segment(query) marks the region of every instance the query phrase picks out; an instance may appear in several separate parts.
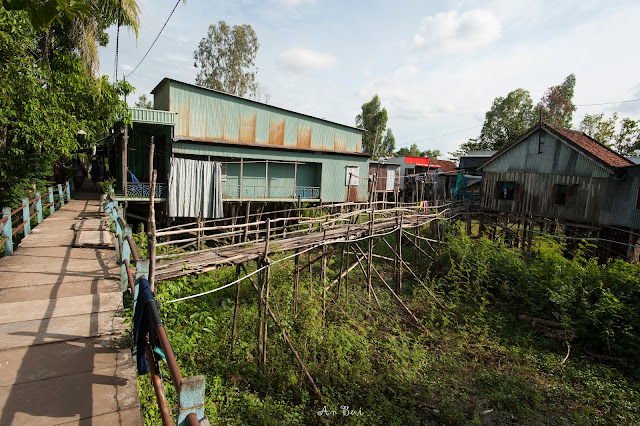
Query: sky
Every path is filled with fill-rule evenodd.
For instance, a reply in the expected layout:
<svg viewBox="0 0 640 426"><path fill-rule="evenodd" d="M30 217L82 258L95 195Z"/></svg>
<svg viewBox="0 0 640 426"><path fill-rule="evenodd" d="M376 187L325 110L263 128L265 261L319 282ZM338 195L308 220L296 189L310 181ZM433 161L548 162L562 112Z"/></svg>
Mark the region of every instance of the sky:
<svg viewBox="0 0 640 426"><path fill-rule="evenodd" d="M146 59L135 69L151 45L176 4L176 0L137 0L142 12L138 41L131 31L121 28L118 46L118 78L126 77L137 91L126 99L132 107L139 95L148 94L165 77L194 84L198 69L194 66L193 53L211 25L223 19L229 26L250 24L258 36L260 46L256 59L257 81L270 95L268 104L352 126L362 105L377 94L388 113L388 127L394 131L397 149L415 143L422 149L439 149L443 158L469 139L479 135L485 115L495 98L518 88L528 89L535 105L548 87L560 84L571 72L576 75L574 102L578 106L572 123L576 129L585 114L618 112L620 117L640 118L640 102L587 106L583 105L640 99L640 57L637 52L640 35L640 1L563 0L421 1L230 0L190 0L180 3ZM109 45L100 50L100 71L113 79L115 67L116 30L111 28Z"/></svg>

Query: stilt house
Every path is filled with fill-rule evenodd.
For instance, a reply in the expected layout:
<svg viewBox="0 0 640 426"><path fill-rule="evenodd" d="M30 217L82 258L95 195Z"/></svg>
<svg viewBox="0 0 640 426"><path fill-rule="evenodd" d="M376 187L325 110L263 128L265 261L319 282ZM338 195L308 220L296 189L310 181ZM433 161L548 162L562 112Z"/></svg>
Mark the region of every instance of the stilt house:
<svg viewBox="0 0 640 426"><path fill-rule="evenodd" d="M221 217L221 203L266 202L293 202L330 203L367 200L368 155L362 152L362 130L352 127L171 79L165 78L153 90L154 110L132 109L133 125L128 131L128 139L122 138L120 157L124 172L120 172L120 184L127 197L142 195L135 190L146 187L149 175L148 148L151 136L155 136L156 152L154 162L161 188L160 201L167 202L168 217Z"/></svg>
<svg viewBox="0 0 640 426"><path fill-rule="evenodd" d="M633 245L638 236L632 231L640 229L640 166L604 146L584 133L543 123L539 123L524 134L517 140L494 155L480 167L482 174L481 207L486 211L500 212L519 216L552 219L563 225L590 226L594 229L608 226L610 230L626 231L624 243Z"/></svg>

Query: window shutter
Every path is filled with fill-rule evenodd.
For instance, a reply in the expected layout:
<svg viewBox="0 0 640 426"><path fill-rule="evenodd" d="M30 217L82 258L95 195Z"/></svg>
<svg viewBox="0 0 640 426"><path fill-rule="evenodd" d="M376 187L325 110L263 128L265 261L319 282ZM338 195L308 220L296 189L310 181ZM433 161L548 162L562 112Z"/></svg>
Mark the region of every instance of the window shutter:
<svg viewBox="0 0 640 426"><path fill-rule="evenodd" d="M578 189L578 185L569 185L567 188L566 202L564 203L568 206L572 206L575 205L577 189Z"/></svg>
<svg viewBox="0 0 640 426"><path fill-rule="evenodd" d="M520 193L521 189L521 185L519 182L515 182L514 185L513 201L520 201L521 195Z"/></svg>
<svg viewBox="0 0 640 426"><path fill-rule="evenodd" d="M558 184L554 184L552 188L552 193L551 204L553 205L557 205L558 201L558 196L559 186Z"/></svg>
<svg viewBox="0 0 640 426"><path fill-rule="evenodd" d="M502 182L498 181L499 182L496 182L494 189L494 199L498 200L501 198L500 196L502 189Z"/></svg>

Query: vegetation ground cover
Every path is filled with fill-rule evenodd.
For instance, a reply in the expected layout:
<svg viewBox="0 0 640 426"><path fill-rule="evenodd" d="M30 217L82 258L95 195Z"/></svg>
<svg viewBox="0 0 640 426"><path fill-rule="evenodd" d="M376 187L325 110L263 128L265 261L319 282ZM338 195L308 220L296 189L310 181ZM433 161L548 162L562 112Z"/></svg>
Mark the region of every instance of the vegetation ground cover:
<svg viewBox="0 0 640 426"><path fill-rule="evenodd" d="M323 395L323 400L317 400L274 324L270 325L267 368L257 366L257 299L253 286L244 282L237 343L233 354L229 353L235 294L234 288L178 303L166 303L173 298L211 289L235 279L235 268L225 268L216 272L162 283L157 290L166 327L184 376L203 374L207 380L206 414L215 424L628 424L640 422L640 381L632 366L638 361L640 266L615 259L603 264L588 257L589 247L584 245L572 253L555 241L539 239L532 253L518 253L500 242L481 238L473 240L455 227L447 231L445 243L412 266L447 307L441 310L421 284L406 281L403 298L425 326L425 331L418 330L381 285L375 285L381 308L368 303L362 271L353 270L349 307L335 290L330 293L326 317L323 321L320 284L316 282L313 302L310 297L308 276L302 276L299 313L295 316L292 306L293 261L272 268L271 304ZM138 378L145 422L158 423L160 418L148 377ZM339 253L329 261L330 277L339 271ZM544 319L560 326L548 326L519 317ZM389 256L382 243L375 245L379 254ZM408 246L404 248L408 260L414 258ZM352 414L344 416L342 406L349 406ZM176 395L167 381L167 395ZM388 266L385 275L393 276ZM320 278L316 269L312 278Z"/></svg>

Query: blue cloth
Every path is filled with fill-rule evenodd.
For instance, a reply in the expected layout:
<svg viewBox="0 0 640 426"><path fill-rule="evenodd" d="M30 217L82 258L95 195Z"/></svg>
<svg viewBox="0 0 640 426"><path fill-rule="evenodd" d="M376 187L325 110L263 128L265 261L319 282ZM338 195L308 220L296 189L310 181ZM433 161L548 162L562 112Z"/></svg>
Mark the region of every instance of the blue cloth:
<svg viewBox="0 0 640 426"><path fill-rule="evenodd" d="M149 323L147 309L148 301L152 300L155 304L155 300L152 292L148 280L140 278L138 288L138 295L135 308L133 320L133 339L137 349L137 355L136 360L137 364L138 374L143 375L149 373L149 366L145 354L146 337L149 329Z"/></svg>

